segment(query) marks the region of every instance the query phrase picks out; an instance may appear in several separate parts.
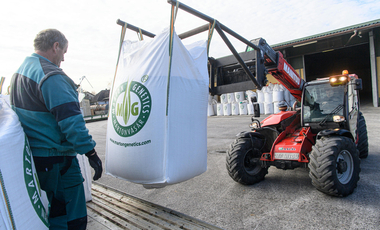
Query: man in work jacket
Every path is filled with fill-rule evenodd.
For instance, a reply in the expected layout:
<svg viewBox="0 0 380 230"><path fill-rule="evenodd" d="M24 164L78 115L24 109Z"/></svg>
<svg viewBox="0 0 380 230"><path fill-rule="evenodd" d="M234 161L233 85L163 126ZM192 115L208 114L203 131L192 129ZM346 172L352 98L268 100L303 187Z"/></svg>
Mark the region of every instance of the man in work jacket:
<svg viewBox="0 0 380 230"><path fill-rule="evenodd" d="M10 101L13 109L17 114L29 141L36 169L42 190L46 191L50 205L49 216L50 229L86 229L87 221L87 214L83 183L83 179L76 155L85 153L95 171L94 180L100 179L102 172L102 163L94 148L96 144L85 125L78 101L77 87L71 79L59 68L68 47L68 41L60 31L53 29L40 31L34 41L35 53L26 58L12 78Z"/></svg>

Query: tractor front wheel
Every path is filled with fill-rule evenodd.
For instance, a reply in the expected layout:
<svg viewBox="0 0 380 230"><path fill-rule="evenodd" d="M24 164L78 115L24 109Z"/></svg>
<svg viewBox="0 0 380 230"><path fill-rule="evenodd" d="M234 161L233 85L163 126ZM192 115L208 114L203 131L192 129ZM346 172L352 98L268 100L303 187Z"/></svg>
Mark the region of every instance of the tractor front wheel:
<svg viewBox="0 0 380 230"><path fill-rule="evenodd" d="M250 138L239 138L235 140L233 144L231 144L230 148L227 153L226 162L227 171L232 179L239 183L246 185L251 185L259 182L263 180L265 176L268 172L268 168L262 167L260 163L261 153L261 146L254 144L256 143L260 143L260 139L255 137Z"/></svg>
<svg viewBox="0 0 380 230"><path fill-rule="evenodd" d="M312 184L320 191L329 195L336 196L346 196L352 193L356 187L359 179L360 167L360 160L357 149L354 142L350 138L338 136L333 136L331 137L323 137L315 142L317 143L313 147L310 156L310 161L309 165L310 171L309 175L312 181Z"/></svg>

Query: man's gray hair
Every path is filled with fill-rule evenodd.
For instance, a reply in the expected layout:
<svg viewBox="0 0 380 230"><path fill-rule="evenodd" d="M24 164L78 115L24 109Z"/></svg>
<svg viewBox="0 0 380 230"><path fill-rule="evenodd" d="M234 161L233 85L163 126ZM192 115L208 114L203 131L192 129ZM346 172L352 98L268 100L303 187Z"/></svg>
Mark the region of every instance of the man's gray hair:
<svg viewBox="0 0 380 230"><path fill-rule="evenodd" d="M57 42L59 43L59 47L63 49L66 45L68 42L63 33L55 29L47 29L38 33L34 41L34 45L35 51L39 50L40 51L46 51L53 47L53 43Z"/></svg>

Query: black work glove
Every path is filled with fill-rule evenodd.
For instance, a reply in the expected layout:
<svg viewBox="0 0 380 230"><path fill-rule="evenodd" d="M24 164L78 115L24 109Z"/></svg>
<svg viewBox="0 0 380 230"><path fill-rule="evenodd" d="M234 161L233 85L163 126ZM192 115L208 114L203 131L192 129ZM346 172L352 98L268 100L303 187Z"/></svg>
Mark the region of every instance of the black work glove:
<svg viewBox="0 0 380 230"><path fill-rule="evenodd" d="M90 166L95 170L95 173L93 179L94 181L98 180L101 176L103 170L102 167L102 163L95 150L96 149L94 149L89 152L85 154L88 158Z"/></svg>

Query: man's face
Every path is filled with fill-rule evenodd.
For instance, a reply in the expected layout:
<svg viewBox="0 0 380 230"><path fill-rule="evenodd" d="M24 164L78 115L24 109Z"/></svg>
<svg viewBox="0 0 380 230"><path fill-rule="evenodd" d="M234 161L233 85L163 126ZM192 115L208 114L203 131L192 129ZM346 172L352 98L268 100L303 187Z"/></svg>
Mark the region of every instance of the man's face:
<svg viewBox="0 0 380 230"><path fill-rule="evenodd" d="M64 61L64 56L67 51L68 47L68 44L66 44L65 47L61 48L60 49L59 45L56 47L55 56L53 63L57 65L59 68L62 61Z"/></svg>

